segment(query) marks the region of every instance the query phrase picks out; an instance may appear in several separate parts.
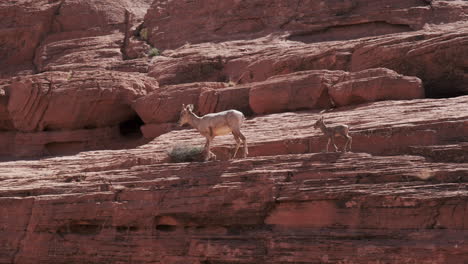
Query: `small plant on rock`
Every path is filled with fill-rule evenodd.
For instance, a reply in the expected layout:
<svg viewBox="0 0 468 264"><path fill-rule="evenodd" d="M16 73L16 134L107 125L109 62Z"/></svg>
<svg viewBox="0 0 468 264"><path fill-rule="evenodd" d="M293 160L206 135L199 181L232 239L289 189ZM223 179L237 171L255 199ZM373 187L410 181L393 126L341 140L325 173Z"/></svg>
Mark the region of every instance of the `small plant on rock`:
<svg viewBox="0 0 468 264"><path fill-rule="evenodd" d="M148 53L148 56L151 57L158 56L160 55L160 51L156 48L151 48Z"/></svg>
<svg viewBox="0 0 468 264"><path fill-rule="evenodd" d="M203 161L203 154L204 148L199 146L187 146L177 145L172 148L168 153L171 162L175 163L186 162Z"/></svg>

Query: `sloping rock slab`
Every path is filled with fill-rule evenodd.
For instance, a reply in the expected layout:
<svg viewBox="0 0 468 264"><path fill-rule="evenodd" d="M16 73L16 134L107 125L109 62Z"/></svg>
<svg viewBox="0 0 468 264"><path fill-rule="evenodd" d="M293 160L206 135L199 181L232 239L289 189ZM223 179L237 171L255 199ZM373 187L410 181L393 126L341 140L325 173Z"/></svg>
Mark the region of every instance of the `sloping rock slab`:
<svg viewBox="0 0 468 264"><path fill-rule="evenodd" d="M328 260L356 263L387 260L441 264L454 259L465 260L467 247L463 242L466 235L467 197L466 181L459 182L457 177L468 172L466 165L443 163L426 163L423 158L408 156L376 157L361 153L288 155L252 158L238 161L171 164L156 164L143 160L117 164L114 156L107 152L96 152L87 158L105 162L84 163L74 158L56 158L37 161L4 163L0 171L3 184L0 190L2 216L0 222L6 229L0 240L3 245L0 255L3 261L28 262L41 258L50 262L127 262L129 258L140 263L202 263L207 261L225 263L291 263ZM438 254L436 262L427 252ZM409 254L401 255L402 249ZM107 165L100 168L95 165Z"/></svg>

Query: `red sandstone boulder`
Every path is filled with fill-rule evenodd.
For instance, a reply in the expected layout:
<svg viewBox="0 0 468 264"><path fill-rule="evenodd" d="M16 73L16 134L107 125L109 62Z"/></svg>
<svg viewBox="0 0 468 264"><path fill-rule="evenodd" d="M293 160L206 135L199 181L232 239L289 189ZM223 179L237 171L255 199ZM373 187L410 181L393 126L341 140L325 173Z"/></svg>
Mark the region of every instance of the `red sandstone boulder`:
<svg viewBox="0 0 468 264"><path fill-rule="evenodd" d="M93 34L92 32L80 31L82 32L69 32L53 34L46 39L36 53L35 62L39 71L58 71L83 70L104 69L110 65L122 61L121 47L121 43L124 36L122 33L107 34L103 35L103 33L98 31Z"/></svg>
<svg viewBox="0 0 468 264"><path fill-rule="evenodd" d="M137 99L133 105L133 107L140 117L145 123L161 123L174 122L178 120L182 104L191 104L198 105L200 95L204 90L219 89L225 87L226 83L195 83L180 85L166 86L146 96Z"/></svg>
<svg viewBox="0 0 468 264"><path fill-rule="evenodd" d="M252 83L249 96L249 102L252 109L255 113L260 114L273 113L298 110L302 109L325 108L331 106L331 102L328 95L328 89L342 77L345 73L341 71L306 71L289 74L276 76L272 77L265 81L257 83Z"/></svg>
<svg viewBox="0 0 468 264"><path fill-rule="evenodd" d="M242 112L246 115L251 115L252 111L249 104L249 97L250 85L241 85L239 86L232 86L220 89L206 89L201 93L199 98L197 111L202 115L215 112L218 112L230 109L234 109L238 110Z"/></svg>
<svg viewBox="0 0 468 264"><path fill-rule="evenodd" d="M439 31L399 36L395 36L391 38L375 39L355 48L351 62L351 70L356 71L368 68L384 66L402 74L420 77L424 82L427 96L432 97L441 97L461 95L468 93L468 89L466 84L468 80L465 69L467 64L468 50L468 27L461 25L438 27Z"/></svg>
<svg viewBox="0 0 468 264"><path fill-rule="evenodd" d="M328 94L332 99L336 106L341 106L360 103L387 100L404 100L424 98L424 89L421 80L416 77L411 77L400 75L395 72L394 71L382 68L366 70L360 72L347 74L343 80L328 88Z"/></svg>
<svg viewBox="0 0 468 264"><path fill-rule="evenodd" d="M158 88L157 82L152 79L139 74L119 73L104 71L95 71L91 72L81 71L57 72L44 73L32 76L26 76L13 81L10 87L10 96L8 104L8 111L16 129L22 131L60 130L101 127L116 125L136 115L130 106L134 100Z"/></svg>
<svg viewBox="0 0 468 264"><path fill-rule="evenodd" d="M125 59L130 59L143 58L148 56L151 49L151 46L147 44L147 43L136 37L132 36L126 40L125 47L124 51Z"/></svg>
<svg viewBox="0 0 468 264"><path fill-rule="evenodd" d="M30 73L34 71L34 67L32 63L36 48L40 43L43 37L50 31L52 18L58 8L60 3L57 1L37 0L23 0L21 1L0 1L0 65L2 65L0 69L0 77L3 75L7 76L16 72L22 72Z"/></svg>
<svg viewBox="0 0 468 264"><path fill-rule="evenodd" d="M372 69L354 73L349 73L341 71L306 71L283 75L274 76L265 81L248 84L251 88L249 98L251 109L258 114L274 113L288 111L294 111L303 109L326 108L333 106L341 106L353 104L383 100L400 100L424 98L424 90L420 80L415 77L409 77L400 75L393 71L382 68L377 69Z"/></svg>

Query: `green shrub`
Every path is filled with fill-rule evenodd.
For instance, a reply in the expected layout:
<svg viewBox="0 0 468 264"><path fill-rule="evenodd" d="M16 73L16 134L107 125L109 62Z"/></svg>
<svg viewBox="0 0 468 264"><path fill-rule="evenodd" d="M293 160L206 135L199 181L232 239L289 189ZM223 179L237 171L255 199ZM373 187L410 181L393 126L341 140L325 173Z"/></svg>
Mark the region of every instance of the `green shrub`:
<svg viewBox="0 0 468 264"><path fill-rule="evenodd" d="M178 146L174 146L168 153L169 158L170 157L171 162L175 163L186 162L202 161L203 159L203 154L204 148L199 146L188 146L176 145Z"/></svg>
<svg viewBox="0 0 468 264"><path fill-rule="evenodd" d="M148 56L151 57L158 56L160 55L160 51L156 48L151 48L148 53Z"/></svg>

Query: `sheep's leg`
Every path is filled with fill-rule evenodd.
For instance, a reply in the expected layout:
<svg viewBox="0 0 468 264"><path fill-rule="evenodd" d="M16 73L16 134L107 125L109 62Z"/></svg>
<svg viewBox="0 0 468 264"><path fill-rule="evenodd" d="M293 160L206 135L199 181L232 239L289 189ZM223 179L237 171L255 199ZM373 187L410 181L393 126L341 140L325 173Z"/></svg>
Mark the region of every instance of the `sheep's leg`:
<svg viewBox="0 0 468 264"><path fill-rule="evenodd" d="M241 142L240 138L239 137L236 133L232 132L234 133L232 133L236 142L236 147L234 153L232 157L232 159L234 159L240 146Z"/></svg>
<svg viewBox="0 0 468 264"><path fill-rule="evenodd" d="M208 153L209 143L210 139L209 141L209 137L206 137L206 142L204 148L204 153Z"/></svg>
<svg viewBox="0 0 468 264"><path fill-rule="evenodd" d="M241 140L242 140L244 145L243 154L243 158L246 158L248 154L248 150L246 137L239 131L239 136Z"/></svg>
<svg viewBox="0 0 468 264"><path fill-rule="evenodd" d="M248 154L248 150L246 138L240 131L239 129L234 129L232 132L235 138L237 137L237 139L236 140L238 144L235 152L233 158L234 158L237 152L239 147L240 147L240 142L238 141L237 140L241 140L243 143L243 158L246 158Z"/></svg>
<svg viewBox="0 0 468 264"><path fill-rule="evenodd" d="M212 154L215 155L210 151L210 147L212 139L211 137L206 137L206 142L204 151L205 153L204 161L208 161L210 158Z"/></svg>

